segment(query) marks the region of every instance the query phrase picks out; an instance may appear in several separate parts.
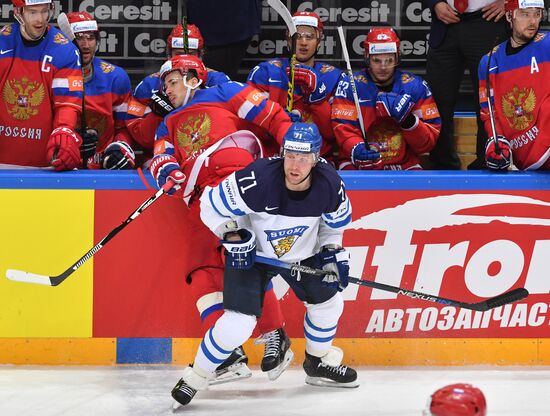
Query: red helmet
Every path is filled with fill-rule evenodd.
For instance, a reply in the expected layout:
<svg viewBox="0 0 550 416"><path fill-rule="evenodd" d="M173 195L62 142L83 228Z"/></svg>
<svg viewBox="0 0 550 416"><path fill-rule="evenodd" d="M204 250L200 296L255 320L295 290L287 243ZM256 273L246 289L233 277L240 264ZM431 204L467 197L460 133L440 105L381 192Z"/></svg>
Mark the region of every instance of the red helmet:
<svg viewBox="0 0 550 416"><path fill-rule="evenodd" d="M204 40L200 31L198 27L192 24L187 24L188 38L188 44L190 50L198 50L199 54L201 53L204 48ZM171 56L172 49L175 48L184 49L183 29L182 25L178 23L172 30L170 34L167 39L167 53Z"/></svg>
<svg viewBox="0 0 550 416"><path fill-rule="evenodd" d="M12 0L12 3L14 7L23 7L35 5L44 4L52 4L52 0Z"/></svg>
<svg viewBox="0 0 550 416"><path fill-rule="evenodd" d="M545 7L544 0L505 0L505 11L512 11L517 9L534 8L540 8L544 9Z"/></svg>
<svg viewBox="0 0 550 416"><path fill-rule="evenodd" d="M186 75L191 70L195 72L198 79L202 81L202 85L205 85L207 80L208 74L207 70L201 59L192 55L187 55L177 55L171 58L163 64L160 70L160 74L162 81L170 73L174 71L179 71L182 75Z"/></svg>
<svg viewBox="0 0 550 416"><path fill-rule="evenodd" d="M399 57L400 49L400 39L391 27L377 27L369 30L369 31L364 42L363 41L365 59L366 58L367 60L370 54L396 53Z"/></svg>
<svg viewBox="0 0 550 416"><path fill-rule="evenodd" d="M463 384L459 383L446 386L436 391L431 397L429 405L430 415L437 416L486 416L486 401L482 391L478 388L469 384Z"/></svg>
<svg viewBox="0 0 550 416"><path fill-rule="evenodd" d="M94 32L99 35L98 25L95 19L87 12L83 11L81 12L77 12L67 13L67 19L70 25L73 34L84 32Z"/></svg>
<svg viewBox="0 0 550 416"><path fill-rule="evenodd" d="M316 28L322 35L324 27L321 21L319 16L314 12L308 12L305 11L301 12L297 12L292 15L295 26L310 26Z"/></svg>

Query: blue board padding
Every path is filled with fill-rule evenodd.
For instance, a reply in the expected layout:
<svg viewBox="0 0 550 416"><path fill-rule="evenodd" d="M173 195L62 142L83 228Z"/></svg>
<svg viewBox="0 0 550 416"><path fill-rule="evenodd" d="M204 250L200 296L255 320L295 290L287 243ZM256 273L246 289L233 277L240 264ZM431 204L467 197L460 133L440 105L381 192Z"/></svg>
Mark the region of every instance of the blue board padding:
<svg viewBox="0 0 550 416"><path fill-rule="evenodd" d="M117 351L116 360L117 364L149 364L172 363L172 338L117 338Z"/></svg>
<svg viewBox="0 0 550 416"><path fill-rule="evenodd" d="M348 190L546 190L550 189L550 172L521 172L493 173L485 171L429 171L340 171ZM86 189L109 190L143 190L148 189L136 171L85 171L57 172L41 170L0 170L0 189ZM149 172L143 172L147 182L151 188L157 189L154 181Z"/></svg>

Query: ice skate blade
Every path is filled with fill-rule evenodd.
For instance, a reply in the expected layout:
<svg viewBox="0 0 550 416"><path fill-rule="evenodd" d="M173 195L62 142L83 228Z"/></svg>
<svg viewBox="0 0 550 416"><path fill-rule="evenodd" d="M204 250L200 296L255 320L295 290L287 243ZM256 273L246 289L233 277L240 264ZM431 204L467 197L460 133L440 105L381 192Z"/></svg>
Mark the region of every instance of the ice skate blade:
<svg viewBox="0 0 550 416"><path fill-rule="evenodd" d="M293 351L289 348L286 352L284 357L283 360L280 365L271 370L267 372L269 380L273 381L280 377L281 374L288 368L291 363L293 359L294 355Z"/></svg>
<svg viewBox="0 0 550 416"><path fill-rule="evenodd" d="M178 401L174 400L173 399L172 408L172 412L175 412L182 408L183 408L183 404L182 406Z"/></svg>
<svg viewBox="0 0 550 416"><path fill-rule="evenodd" d="M209 381L209 386L215 385L222 384L235 381L242 379L246 379L251 377L252 373L246 364L242 363L237 363L239 364L234 364L224 369L224 372L219 375L214 379Z"/></svg>
<svg viewBox="0 0 550 416"><path fill-rule="evenodd" d="M356 381L345 383L340 383L326 378L318 377L314 377L306 376L305 382L310 385L322 387L345 388L355 388L359 387L359 383Z"/></svg>

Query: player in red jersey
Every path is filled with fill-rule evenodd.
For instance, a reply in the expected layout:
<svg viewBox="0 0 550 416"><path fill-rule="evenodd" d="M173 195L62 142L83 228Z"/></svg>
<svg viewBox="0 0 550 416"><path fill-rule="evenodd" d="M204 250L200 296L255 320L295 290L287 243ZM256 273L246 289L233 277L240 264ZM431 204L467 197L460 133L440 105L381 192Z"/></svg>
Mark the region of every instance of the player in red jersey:
<svg viewBox="0 0 550 416"><path fill-rule="evenodd" d="M183 275L187 277L205 329L210 328L223 313L222 301L224 268L218 239L203 223L200 218L198 198L206 186L216 184L231 173L244 167L263 154L261 143L248 129L252 124L264 128L280 141L292 123L283 109L277 104L266 99L265 95L253 87L237 83L225 83L215 87L203 88L207 78L207 70L199 58L189 55L179 55L172 58L163 65L160 73L166 95L176 108L164 118L156 134L155 155L149 169L160 187L169 179L181 185L184 199L189 208L186 212L186 228L190 237L186 245L180 248L179 254L187 260ZM283 318L273 290L267 290L264 302L264 313L258 323L258 331L266 336L266 344L262 368L274 380L290 362L292 354L288 337L282 328Z"/></svg>
<svg viewBox="0 0 550 416"><path fill-rule="evenodd" d="M292 16L297 29L296 54L297 65L295 66L294 79L295 84L292 120L317 124L323 138L321 156L327 160L333 162L335 158L333 151L335 147L335 139L330 120L331 106L331 101L342 71L334 66L318 61L316 57L323 35L324 26L318 15L313 12L297 12ZM261 63L251 70L247 82L259 89L268 93L269 99L278 103L285 108L287 104L287 97L289 66L289 59L274 59ZM279 147L275 143L270 153L279 153ZM291 41L287 34L287 41L290 45Z"/></svg>
<svg viewBox="0 0 550 416"><path fill-rule="evenodd" d="M144 77L135 89L129 107L129 117L127 124L134 139L146 152L152 152L155 133L163 117L173 110L174 106L163 92L159 72ZM188 23L187 28L188 53L202 59L205 52L203 37L198 27ZM167 58L185 53L183 28L181 24L175 25L167 39ZM222 72L215 71L207 68L208 72L206 88L231 81L229 77Z"/></svg>
<svg viewBox="0 0 550 416"><path fill-rule="evenodd" d="M85 101L83 119L85 126L80 123L84 130L79 132L84 140L81 149L82 160L89 168L120 169L132 169L135 165L135 156L131 144L131 138L125 124L129 100L131 95L131 86L129 77L123 69L95 56L99 43L99 31L97 23L93 17L87 12L74 12L67 14L71 32L74 36L82 57L82 66L84 81L84 97Z"/></svg>
<svg viewBox="0 0 550 416"><path fill-rule="evenodd" d="M4 167L46 167L51 166L57 170L71 170L81 165L80 151L81 138L75 131L77 120L82 108L82 95L83 85L78 52L74 45L57 29L48 24L55 10L52 0L13 0L15 23L6 25L0 31L0 85L2 89L3 109L0 113L0 165Z"/></svg>
<svg viewBox="0 0 550 416"><path fill-rule="evenodd" d="M494 48L492 52L484 56L480 62L478 72L480 81L479 92L482 119L489 136L485 149L486 164L491 170L506 170L513 163L520 170L550 169L550 119L547 115L550 111L550 85L547 80L550 73L550 38L547 32L539 31L545 8L543 0L507 0L505 4L506 18L511 28L511 37ZM496 137L493 137L493 127L487 99L487 80L490 86Z"/></svg>
<svg viewBox="0 0 550 416"><path fill-rule="evenodd" d="M332 116L334 129L342 159L339 169L349 169L370 170L374 169L395 170L421 169L419 156L433 148L439 135L441 120L429 87L425 81L418 76L398 69L400 40L392 28L371 28L364 43L366 68L353 74L361 115L357 114L351 83L347 75L343 75L336 92L332 107ZM375 158L376 152L366 147L358 119L358 115L363 118L365 134L371 148L376 149L380 154L380 159Z"/></svg>

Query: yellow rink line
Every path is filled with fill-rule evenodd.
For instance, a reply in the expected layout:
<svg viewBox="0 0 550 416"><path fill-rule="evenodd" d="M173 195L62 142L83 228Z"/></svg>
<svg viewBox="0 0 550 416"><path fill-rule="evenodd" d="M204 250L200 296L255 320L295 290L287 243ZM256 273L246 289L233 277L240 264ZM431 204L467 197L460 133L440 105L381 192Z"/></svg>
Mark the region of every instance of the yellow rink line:
<svg viewBox="0 0 550 416"><path fill-rule="evenodd" d="M441 339L336 339L334 344L344 349L346 364L355 365L405 366L474 365L550 365L550 338L534 339L512 339L445 338ZM116 363L116 338L0 338L0 364L86 365L112 365ZM177 365L186 365L192 362L201 339L197 338L173 338L172 343L172 364ZM254 345L252 340L244 344L251 365L259 365L263 352L263 345ZM295 353L294 366L303 363L305 342L303 338L294 338L292 342L292 348Z"/></svg>

